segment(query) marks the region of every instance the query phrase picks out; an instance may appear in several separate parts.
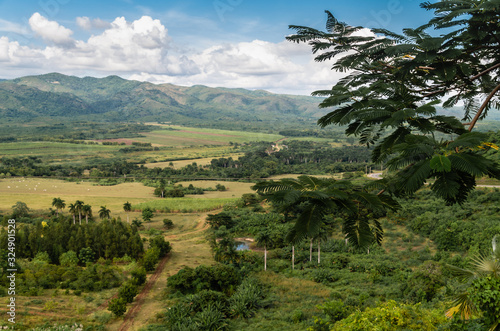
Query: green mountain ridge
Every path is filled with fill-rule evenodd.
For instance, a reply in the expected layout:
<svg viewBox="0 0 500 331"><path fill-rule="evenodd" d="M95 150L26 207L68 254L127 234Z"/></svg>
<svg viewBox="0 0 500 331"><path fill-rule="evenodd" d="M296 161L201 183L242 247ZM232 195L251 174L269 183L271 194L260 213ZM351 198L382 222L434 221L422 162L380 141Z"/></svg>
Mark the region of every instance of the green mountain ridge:
<svg viewBox="0 0 500 331"><path fill-rule="evenodd" d="M28 76L0 82L0 116L14 120L21 119L52 116L67 117L98 115L101 120L166 121L176 123L212 121L242 121L297 120L315 120L320 115L318 105L321 99L315 97L274 94L263 90L252 91L239 88L215 88L199 85L186 87L169 84L156 84L127 80L114 75L103 78L86 77L82 78L55 73L36 76Z"/></svg>

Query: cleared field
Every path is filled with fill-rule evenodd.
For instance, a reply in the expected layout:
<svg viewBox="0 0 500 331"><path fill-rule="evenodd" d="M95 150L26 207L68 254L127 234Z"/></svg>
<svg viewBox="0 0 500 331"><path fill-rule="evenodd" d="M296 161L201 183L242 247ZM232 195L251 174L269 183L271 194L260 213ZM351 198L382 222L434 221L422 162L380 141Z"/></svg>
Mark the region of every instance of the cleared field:
<svg viewBox="0 0 500 331"><path fill-rule="evenodd" d="M161 168L170 167L170 163L172 163L174 169L179 169L184 167L193 163L204 166L205 165L209 165L211 161L215 158L220 158L224 157L227 158L231 157L233 160L237 160L243 154L239 153L238 154L228 155L220 155L213 157L202 158L173 161L158 162L154 163L149 163L145 164L145 168L153 168L157 167Z"/></svg>
<svg viewBox="0 0 500 331"><path fill-rule="evenodd" d="M185 187L191 184L196 187L207 188L215 188L218 183L226 187L226 191L208 191L201 195L193 195L189 197L198 198L208 199L215 198L240 198L243 194L248 193L256 193L250 187L256 184L252 183L237 182L225 181L186 181L184 182L180 182L177 184L181 184Z"/></svg>
<svg viewBox="0 0 500 331"><path fill-rule="evenodd" d="M175 212L189 213L196 212L204 212L222 208L226 204L237 202L238 198L219 198L205 199L185 197L183 198L169 198L144 202L139 204L134 204L132 207L133 210L140 210L148 207L157 211L166 213Z"/></svg>
<svg viewBox="0 0 500 331"><path fill-rule="evenodd" d="M142 142L149 142L156 145L163 146L192 146L215 145L223 145L228 144L231 142L242 143L254 141L275 141L284 137L282 135L248 132L211 129L193 128L177 126L164 126L176 130L164 129L156 130L149 132L143 133L144 137L133 139Z"/></svg>
<svg viewBox="0 0 500 331"><path fill-rule="evenodd" d="M92 206L94 217L97 213L101 206L105 205L111 212L112 217L120 217L126 221L126 214L123 210L123 204L127 201L133 204L144 202L156 198L153 194L153 189L145 186L141 183L125 183L113 186L94 186L93 183L85 182L78 183L52 179L0 179L0 211L3 213L10 213L13 205L18 201L25 202L30 209L39 210L47 210L52 207L52 201L54 197L59 197L65 201L67 206L79 199ZM129 218L139 217L141 213L129 213ZM67 207L63 212L67 213Z"/></svg>
<svg viewBox="0 0 500 331"><path fill-rule="evenodd" d="M22 157L31 156L38 156L43 160L51 163L66 160L69 158L81 158L94 157L98 154L100 158L110 156L120 148L124 146L95 145L77 144L41 141L39 142L22 142L0 143L0 155L13 157L14 156Z"/></svg>
<svg viewBox="0 0 500 331"><path fill-rule="evenodd" d="M57 197L65 200L67 206L62 213L67 213L69 204L79 200L92 206L93 214L95 218L101 206L106 206L111 212L111 217L121 217L122 220L138 218L142 219L140 210L148 206L156 210L179 212L202 212L220 208L227 203L233 203L245 193L253 193L250 187L254 184L250 183L215 181L198 181L180 182L185 186L192 184L197 187L208 188L214 188L218 184L226 185L227 191L211 191L201 195L192 195L181 198L162 199L153 195L154 189L137 182L120 184L112 186L98 186L90 182L70 182L54 179L11 178L0 180L0 213L12 213L12 206L19 201L25 202L30 209L37 210L47 210L52 207L52 200ZM126 213L123 209L123 204L128 201L132 203L134 212Z"/></svg>

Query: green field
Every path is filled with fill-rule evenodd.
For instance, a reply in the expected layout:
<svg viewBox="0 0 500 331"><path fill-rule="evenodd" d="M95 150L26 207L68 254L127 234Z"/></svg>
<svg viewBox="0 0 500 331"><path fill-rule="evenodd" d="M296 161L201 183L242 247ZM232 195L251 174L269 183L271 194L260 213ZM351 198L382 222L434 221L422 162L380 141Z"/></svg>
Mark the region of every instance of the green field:
<svg viewBox="0 0 500 331"><path fill-rule="evenodd" d="M155 130L150 132L144 133L145 138L135 138L134 140L142 142L148 142L158 146L192 146L215 145L225 145L231 142L236 143L246 143L254 141L275 141L284 137L276 134L253 133L255 132L234 131L213 129L194 128L177 126L165 126L165 129Z"/></svg>
<svg viewBox="0 0 500 331"><path fill-rule="evenodd" d="M95 157L98 155L100 157L109 157L118 150L121 146L97 145L76 144L55 142L40 141L38 142L20 142L0 143L0 155L12 157L20 157L35 156L39 157L45 162L51 163L70 160L73 159L80 159Z"/></svg>

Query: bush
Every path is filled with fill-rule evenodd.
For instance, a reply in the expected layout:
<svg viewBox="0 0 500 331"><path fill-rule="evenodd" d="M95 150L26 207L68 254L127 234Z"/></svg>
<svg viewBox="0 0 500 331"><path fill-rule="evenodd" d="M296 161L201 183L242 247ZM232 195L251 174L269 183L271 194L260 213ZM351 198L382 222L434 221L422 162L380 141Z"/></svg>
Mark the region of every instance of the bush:
<svg viewBox="0 0 500 331"><path fill-rule="evenodd" d="M76 253L74 251L70 250L70 251L64 253L59 257L59 261L61 265L66 267L71 266L75 266L78 264L79 260Z"/></svg>
<svg viewBox="0 0 500 331"><path fill-rule="evenodd" d="M118 293L120 298L125 299L123 300L127 303L131 303L137 294L138 293L138 289L136 285L131 282L125 282L120 288Z"/></svg>
<svg viewBox="0 0 500 331"><path fill-rule="evenodd" d="M254 315L255 311L265 305L264 297L265 298L264 292L262 287L256 280L247 278L237 289L236 291L230 299L230 308L231 314L235 317L239 317L248 318Z"/></svg>
<svg viewBox="0 0 500 331"><path fill-rule="evenodd" d="M165 227L167 229L172 229L174 226L173 221L170 219L164 219L163 222L163 227Z"/></svg>
<svg viewBox="0 0 500 331"><path fill-rule="evenodd" d="M213 266L207 266L203 265L199 266L195 269L188 267L182 269L175 275L168 278L167 286L172 289L180 292L184 294L192 293L196 293L203 290L210 290L228 293L232 293L234 288L240 283L240 277L237 270L232 266L221 264L217 264Z"/></svg>
<svg viewBox="0 0 500 331"><path fill-rule="evenodd" d="M157 235L152 238L149 239L150 248L158 248L159 252L159 256L162 257L169 253L171 251L171 247L169 242L165 241L164 237L160 235Z"/></svg>
<svg viewBox="0 0 500 331"><path fill-rule="evenodd" d="M151 247L151 248L147 250L143 257L142 261L143 267L144 267L146 271L151 271L155 270L156 264L158 262L160 255L160 249L157 247Z"/></svg>
<svg viewBox="0 0 500 331"><path fill-rule="evenodd" d="M124 315L124 314L126 311L126 303L124 299L120 297L119 298L111 299L110 301L107 309L113 313L115 315L119 317L120 316Z"/></svg>
<svg viewBox="0 0 500 331"><path fill-rule="evenodd" d="M146 279L147 279L147 275L146 271L144 267L138 267L140 268L136 268L131 271L131 275L132 277L130 281L135 285L140 286L145 283Z"/></svg>

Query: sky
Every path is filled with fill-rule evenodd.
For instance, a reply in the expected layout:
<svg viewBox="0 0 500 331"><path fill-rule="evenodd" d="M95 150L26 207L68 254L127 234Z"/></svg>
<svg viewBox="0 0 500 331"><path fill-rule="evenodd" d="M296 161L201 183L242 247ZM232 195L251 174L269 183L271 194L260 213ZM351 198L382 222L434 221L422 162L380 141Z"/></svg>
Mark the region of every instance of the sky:
<svg viewBox="0 0 500 331"><path fill-rule="evenodd" d="M276 93L310 95L312 91L330 88L343 74L331 71L331 63L316 63L308 45L286 42L285 37L293 32L287 26L298 25L324 29L326 18L325 10L329 10L341 21L370 28L385 28L398 33L405 27L416 27L427 22L432 15L419 7L420 1L412 0L313 0L309 1L281 0L182 0L141 1L130 0L0 0L0 80L54 72L78 76L106 77L113 74L128 79L186 86L199 85L267 90Z"/></svg>

